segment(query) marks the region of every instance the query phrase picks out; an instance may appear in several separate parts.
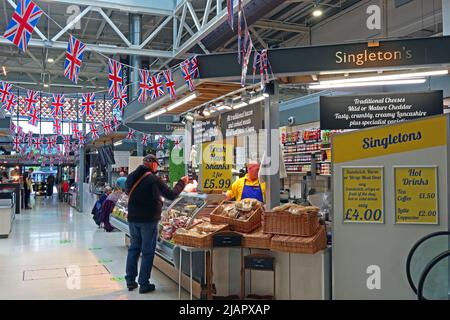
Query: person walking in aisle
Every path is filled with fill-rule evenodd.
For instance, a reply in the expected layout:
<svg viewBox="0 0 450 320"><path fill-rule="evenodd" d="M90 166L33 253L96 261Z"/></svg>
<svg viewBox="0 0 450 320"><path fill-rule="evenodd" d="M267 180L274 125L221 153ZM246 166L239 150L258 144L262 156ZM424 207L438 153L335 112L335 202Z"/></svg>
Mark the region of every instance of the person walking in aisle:
<svg viewBox="0 0 450 320"><path fill-rule="evenodd" d="M116 181L116 185L123 191L125 191L127 177L126 179L126 173L123 171L122 170L119 174L120 176Z"/></svg>
<svg viewBox="0 0 450 320"><path fill-rule="evenodd" d="M34 170L31 168L27 171L29 172L25 172L23 179L24 186L25 200L25 209L32 209L31 206L31 202L32 182L32 174Z"/></svg>
<svg viewBox="0 0 450 320"><path fill-rule="evenodd" d="M149 282L151 274L156 246L158 230L158 224L161 217L163 203L161 197L171 200L176 199L186 186L189 180L187 176L180 179L172 190L167 186L157 174L158 164L157 158L153 155L146 155L143 160L143 165L141 165L129 175L126 181L126 192L129 196L128 207L128 218L131 242L128 252L126 267L126 278L127 287L129 291L133 290L140 286L139 293L147 293L155 290L155 285ZM135 282L138 275L138 261L142 251L142 255L138 283Z"/></svg>

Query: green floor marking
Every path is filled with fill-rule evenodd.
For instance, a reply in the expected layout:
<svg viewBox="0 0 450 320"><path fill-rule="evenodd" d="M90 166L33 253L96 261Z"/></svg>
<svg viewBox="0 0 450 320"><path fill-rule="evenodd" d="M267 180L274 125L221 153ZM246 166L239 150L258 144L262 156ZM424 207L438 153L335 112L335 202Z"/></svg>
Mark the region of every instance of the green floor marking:
<svg viewBox="0 0 450 320"><path fill-rule="evenodd" d="M122 282L120 281L125 281L125 278L123 277L112 277L111 280L113 281Z"/></svg>
<svg viewBox="0 0 450 320"><path fill-rule="evenodd" d="M98 260L98 263L103 263L101 264L106 263L110 263L113 261L109 259L104 259L102 260Z"/></svg>
<svg viewBox="0 0 450 320"><path fill-rule="evenodd" d="M64 244L71 243L71 240L60 240L59 242L60 244Z"/></svg>
<svg viewBox="0 0 450 320"><path fill-rule="evenodd" d="M103 248L95 247L93 248L91 248L87 249L92 251L93 250L100 250Z"/></svg>

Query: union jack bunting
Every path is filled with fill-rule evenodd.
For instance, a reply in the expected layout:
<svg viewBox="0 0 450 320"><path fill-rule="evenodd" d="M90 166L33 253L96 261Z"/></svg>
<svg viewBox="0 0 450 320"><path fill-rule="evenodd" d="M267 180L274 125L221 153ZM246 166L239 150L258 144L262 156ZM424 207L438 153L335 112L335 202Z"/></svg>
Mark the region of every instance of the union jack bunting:
<svg viewBox="0 0 450 320"><path fill-rule="evenodd" d="M113 104L114 108L119 110L120 111L121 111L126 107L128 102L127 101L128 98L127 89L125 86L121 91L118 97L115 97L113 100Z"/></svg>
<svg viewBox="0 0 450 320"><path fill-rule="evenodd" d="M91 123L90 126L90 131L92 134L92 139L97 139L99 138L98 131L96 127L95 123Z"/></svg>
<svg viewBox="0 0 450 320"><path fill-rule="evenodd" d="M78 81L78 76L83 58L83 55L86 48L86 45L71 35L70 35L66 54L66 58L64 68L64 76L76 84Z"/></svg>
<svg viewBox="0 0 450 320"><path fill-rule="evenodd" d="M239 1L238 6L238 24L237 22L238 30L237 36L238 42L238 62L240 65L241 61L241 52L242 32L242 0L237 0Z"/></svg>
<svg viewBox="0 0 450 320"><path fill-rule="evenodd" d="M111 125L109 121L105 121L107 122L103 122L103 124L104 134L107 135L113 132L112 131Z"/></svg>
<svg viewBox="0 0 450 320"><path fill-rule="evenodd" d="M56 136L50 136L52 137L48 137L47 140L47 145L51 146L52 148L56 147L57 142L56 140Z"/></svg>
<svg viewBox="0 0 450 320"><path fill-rule="evenodd" d="M190 72L193 78L199 78L200 76L199 70L198 61L197 57L194 57L189 60L190 70Z"/></svg>
<svg viewBox="0 0 450 320"><path fill-rule="evenodd" d="M37 107L33 107L31 111L28 115L30 117L28 121L28 123L34 126L37 126L40 118L40 113L39 115L38 109Z"/></svg>
<svg viewBox="0 0 450 320"><path fill-rule="evenodd" d="M41 166L44 166L45 168L46 164L46 158L47 157L43 156L41 164Z"/></svg>
<svg viewBox="0 0 450 320"><path fill-rule="evenodd" d="M65 99L63 94L53 94L52 97L51 108L53 117L56 118L57 118L61 115L62 115L64 103Z"/></svg>
<svg viewBox="0 0 450 320"><path fill-rule="evenodd" d="M139 86L139 92L138 101L141 103L145 103L147 99L148 95L150 91L149 80L150 75L149 71L140 69L139 72L140 79Z"/></svg>
<svg viewBox="0 0 450 320"><path fill-rule="evenodd" d="M61 132L61 127L60 120L56 118L54 118L53 121L53 132L56 134L60 134Z"/></svg>
<svg viewBox="0 0 450 320"><path fill-rule="evenodd" d="M172 100L175 100L176 98L175 83L173 80L173 75L171 70L164 70L163 73L166 89L168 93L169 93Z"/></svg>
<svg viewBox="0 0 450 320"><path fill-rule="evenodd" d="M87 93L82 95L81 110L82 114L86 114L86 116L93 120L94 111L96 102L95 101L95 93Z"/></svg>
<svg viewBox="0 0 450 320"><path fill-rule="evenodd" d="M11 134L15 134L16 132L17 127L14 123L14 122L11 121L10 124L10 132Z"/></svg>
<svg viewBox="0 0 450 320"><path fill-rule="evenodd" d="M80 132L78 137L79 145L80 146L84 144L85 142L85 137L83 133L81 132Z"/></svg>
<svg viewBox="0 0 450 320"><path fill-rule="evenodd" d="M11 84L1 81L0 82L0 97L2 105L6 103L8 99L8 97L12 94L11 91Z"/></svg>
<svg viewBox="0 0 450 320"><path fill-rule="evenodd" d="M158 148L160 149L164 149L166 139L164 137L160 137L158 141Z"/></svg>
<svg viewBox="0 0 450 320"><path fill-rule="evenodd" d="M72 135L76 140L80 131L78 125L79 124L75 122L73 123L72 124Z"/></svg>
<svg viewBox="0 0 450 320"><path fill-rule="evenodd" d="M29 147L32 147L33 143L33 133L30 131L27 136L28 144Z"/></svg>
<svg viewBox="0 0 450 320"><path fill-rule="evenodd" d="M24 109L22 112L25 116L26 112L30 112L32 108L34 108L37 102L39 101L38 96L38 92L31 90L27 90L27 97L25 100L24 105Z"/></svg>
<svg viewBox="0 0 450 320"><path fill-rule="evenodd" d="M34 143L33 143L36 150L40 150L40 149L42 145L42 137L40 136L34 139Z"/></svg>
<svg viewBox="0 0 450 320"><path fill-rule="evenodd" d="M145 134L142 136L142 144L145 146L147 146L149 138L149 135Z"/></svg>
<svg viewBox="0 0 450 320"><path fill-rule="evenodd" d="M190 91L195 91L196 88L191 75L189 71L189 66L187 63L183 63L181 66L181 71L184 78L188 86Z"/></svg>
<svg viewBox="0 0 450 320"><path fill-rule="evenodd" d="M234 32L234 1L232 0L227 0L227 20L230 27Z"/></svg>
<svg viewBox="0 0 450 320"><path fill-rule="evenodd" d="M181 149L181 139L179 138L175 138L174 145L174 149Z"/></svg>
<svg viewBox="0 0 450 320"><path fill-rule="evenodd" d="M160 79L160 74L153 74L150 78L149 84L149 88L150 96L152 100L160 97L165 94L164 93L163 85Z"/></svg>
<svg viewBox="0 0 450 320"><path fill-rule="evenodd" d="M11 93L8 98L4 106L6 111L10 112L8 113L13 113L14 109L17 105L17 102L16 95L15 95Z"/></svg>
<svg viewBox="0 0 450 320"><path fill-rule="evenodd" d="M122 90L123 81L122 78L122 64L119 62L115 60L109 59L108 63L109 69L109 73L108 78L109 80L108 85L108 89L109 95L111 95L114 99L118 98Z"/></svg>
<svg viewBox="0 0 450 320"><path fill-rule="evenodd" d="M17 135L16 135L13 140L14 147L17 152L20 150L20 146L21 142L20 137Z"/></svg>
<svg viewBox="0 0 450 320"><path fill-rule="evenodd" d="M17 6L9 23L4 34L4 37L17 46L21 50L19 51L25 52L32 33L40 18L43 12L35 3L30 0L18 0Z"/></svg>
<svg viewBox="0 0 450 320"><path fill-rule="evenodd" d="M134 130L130 128L128 133L126 137L126 140L133 140L135 134L135 130Z"/></svg>
<svg viewBox="0 0 450 320"><path fill-rule="evenodd" d="M70 145L71 141L71 139L70 135L64 135L63 138L64 145L66 146Z"/></svg>
<svg viewBox="0 0 450 320"><path fill-rule="evenodd" d="M120 122L116 116L115 114L113 118L113 124L115 132L119 127L120 125Z"/></svg>

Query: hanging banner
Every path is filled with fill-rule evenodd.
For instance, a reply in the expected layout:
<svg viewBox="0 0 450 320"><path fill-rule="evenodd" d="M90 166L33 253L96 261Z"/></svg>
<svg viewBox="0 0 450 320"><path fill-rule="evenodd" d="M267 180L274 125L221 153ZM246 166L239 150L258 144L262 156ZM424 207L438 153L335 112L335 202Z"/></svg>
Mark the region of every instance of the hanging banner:
<svg viewBox="0 0 450 320"><path fill-rule="evenodd" d="M173 141L169 140L168 145L170 151L169 162L169 181L171 185L176 184L178 180L182 177L186 175L186 171L184 159L184 148L181 147L180 140Z"/></svg>
<svg viewBox="0 0 450 320"><path fill-rule="evenodd" d="M410 93L390 93L359 95L350 95L329 97L323 96L320 97L320 126L322 130L355 129L361 129L375 126L386 125L429 116L443 114L443 90L438 91L433 91Z"/></svg>
<svg viewBox="0 0 450 320"><path fill-rule="evenodd" d="M397 224L439 224L438 200L437 167L418 167L413 166L409 167L394 167L395 189L395 206L396 210L395 219Z"/></svg>
<svg viewBox="0 0 450 320"><path fill-rule="evenodd" d="M223 190L223 191L227 190L231 187L232 181L233 145L231 144L209 143L204 143L202 147L202 162L201 181L202 191Z"/></svg>
<svg viewBox="0 0 450 320"><path fill-rule="evenodd" d="M343 213L344 215L343 219L344 223L384 223L383 178L383 167L349 167L343 169Z"/></svg>

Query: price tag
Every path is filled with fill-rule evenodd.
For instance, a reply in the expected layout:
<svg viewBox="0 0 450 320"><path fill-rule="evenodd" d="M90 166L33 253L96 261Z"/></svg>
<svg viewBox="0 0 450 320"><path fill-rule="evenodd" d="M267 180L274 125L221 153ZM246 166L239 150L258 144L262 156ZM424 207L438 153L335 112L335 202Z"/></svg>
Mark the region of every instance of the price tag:
<svg viewBox="0 0 450 320"><path fill-rule="evenodd" d="M343 219L344 223L384 223L383 188L383 168L379 167L348 167L343 169L343 194L344 198L343 203Z"/></svg>
<svg viewBox="0 0 450 320"><path fill-rule="evenodd" d="M229 144L221 144L216 142L214 143L207 143L203 145L202 162L202 190L222 190L224 191L230 189L232 182L232 163L233 145Z"/></svg>
<svg viewBox="0 0 450 320"><path fill-rule="evenodd" d="M394 167L395 185L396 223L399 224L438 224L438 218L437 167Z"/></svg>

